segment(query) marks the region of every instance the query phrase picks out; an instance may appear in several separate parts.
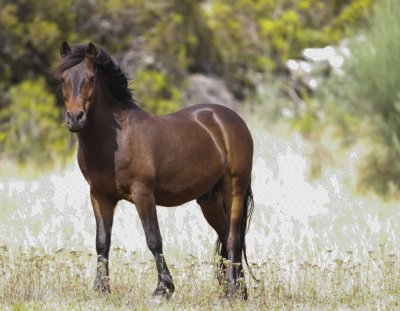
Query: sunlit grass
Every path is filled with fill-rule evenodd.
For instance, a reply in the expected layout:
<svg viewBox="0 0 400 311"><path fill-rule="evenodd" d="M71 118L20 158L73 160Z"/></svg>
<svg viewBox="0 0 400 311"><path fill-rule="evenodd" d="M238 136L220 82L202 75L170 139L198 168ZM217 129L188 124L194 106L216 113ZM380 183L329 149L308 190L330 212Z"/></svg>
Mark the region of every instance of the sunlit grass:
<svg viewBox="0 0 400 311"><path fill-rule="evenodd" d="M374 307L389 309L398 307L400 303L400 262L397 254L386 254L383 244L381 249L370 251L370 258L363 263L354 259L350 250L339 258L333 258L331 249L324 251L325 261L321 263L305 262L298 263L290 259L286 262L280 262L270 258L260 264L252 264L251 267L260 282L247 278L249 297L248 302L226 299L214 276L216 272L213 262L201 261L193 256L184 259L184 265L178 268L171 264L171 270L177 291L170 300L161 302L151 298L151 294L156 284L156 270L153 262L140 260L136 254L120 248L112 249L115 255L111 263L111 281L112 293L104 295L92 290L91 285L94 277L95 261L95 254L62 249L49 255L42 249L31 248L28 252L9 250L5 245L0 248L0 267L2 275L0 279L0 300L2 308L76 309L97 308L109 310L115 309L128 310L152 309L157 308L168 310L183 309L207 310L214 309L250 310L271 309L327 309L344 308L367 309Z"/></svg>

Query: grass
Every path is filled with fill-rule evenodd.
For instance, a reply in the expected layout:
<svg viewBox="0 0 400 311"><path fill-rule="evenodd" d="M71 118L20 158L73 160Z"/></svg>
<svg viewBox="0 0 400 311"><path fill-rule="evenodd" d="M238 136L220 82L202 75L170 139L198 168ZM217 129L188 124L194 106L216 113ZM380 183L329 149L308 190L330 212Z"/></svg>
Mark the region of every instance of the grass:
<svg viewBox="0 0 400 311"><path fill-rule="evenodd" d="M180 268L170 264L176 288L176 292L171 299L162 302L152 299L151 294L155 286L156 274L154 263L150 261L143 261L134 253L118 248L111 250L114 254L111 264L111 294L103 294L95 292L91 289L95 268L95 254L62 249L49 255L42 249L31 248L28 252L10 250L4 245L0 251L2 277L0 279L0 301L2 309L19 310L84 310L91 309L114 310L145 310L149 309L172 310L191 309L202 310L239 310L284 309L288 310L305 309L369 309L375 307L382 309L397 309L400 304L400 260L396 254L385 254L384 247L379 250L370 251L370 257L364 264L354 259L350 251L344 254L345 259L333 258L331 249L324 251L325 262L318 264L310 262L298 263L292 260L283 263L270 258L260 264L253 264L252 268L260 282L248 278L249 301L229 300L224 298L215 276L214 263L202 261L190 255Z"/></svg>

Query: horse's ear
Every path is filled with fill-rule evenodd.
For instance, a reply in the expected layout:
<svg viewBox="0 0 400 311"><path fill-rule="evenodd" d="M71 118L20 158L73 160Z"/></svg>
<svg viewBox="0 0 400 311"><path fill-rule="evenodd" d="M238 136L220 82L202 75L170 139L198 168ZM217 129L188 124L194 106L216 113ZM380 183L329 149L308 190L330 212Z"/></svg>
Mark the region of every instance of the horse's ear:
<svg viewBox="0 0 400 311"><path fill-rule="evenodd" d="M86 52L86 57L90 59L95 60L97 55L97 49L94 44L90 43L89 42Z"/></svg>
<svg viewBox="0 0 400 311"><path fill-rule="evenodd" d="M61 45L60 50L60 54L62 58L63 58L70 54L71 53L71 49L69 45L65 40Z"/></svg>

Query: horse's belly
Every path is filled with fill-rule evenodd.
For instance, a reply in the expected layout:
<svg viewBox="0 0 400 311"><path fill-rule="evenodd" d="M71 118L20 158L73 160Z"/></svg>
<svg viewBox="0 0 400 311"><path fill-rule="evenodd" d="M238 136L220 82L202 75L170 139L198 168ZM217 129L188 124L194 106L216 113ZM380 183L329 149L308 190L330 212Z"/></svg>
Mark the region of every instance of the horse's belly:
<svg viewBox="0 0 400 311"><path fill-rule="evenodd" d="M224 173L225 169L222 165L220 168L203 172L197 174L193 171L188 171L187 173L172 177L158 184L157 185L155 191L155 199L157 205L166 206L174 206L181 205L187 202L195 199L207 192L218 183Z"/></svg>

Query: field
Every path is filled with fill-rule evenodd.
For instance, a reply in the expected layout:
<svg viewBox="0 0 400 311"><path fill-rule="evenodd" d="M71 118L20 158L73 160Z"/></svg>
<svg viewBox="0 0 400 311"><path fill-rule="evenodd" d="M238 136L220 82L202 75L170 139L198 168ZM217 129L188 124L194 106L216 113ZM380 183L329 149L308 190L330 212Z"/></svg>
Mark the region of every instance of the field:
<svg viewBox="0 0 400 311"><path fill-rule="evenodd" d="M262 309L397 309L400 303L399 213L395 203L385 202L372 195L356 195L353 191L357 165L362 151L356 147L345 154L339 154L341 166L325 170L321 177L312 181L308 178L311 167L308 144L298 136L284 137L259 127L252 127L256 146L253 175L253 189L256 204L252 222L247 238L249 263L260 282L247 278L250 299L246 302L225 299L216 279L212 255L216 235L206 223L199 208L192 202L178 208L158 208L159 220L164 243L165 255L174 279L177 293L168 301L155 301L150 296L156 284L155 266L145 244L144 234L134 206L122 201L117 208L113 230L110 273L112 294L103 296L91 290L96 263L95 246L95 223L88 196L88 188L74 161L65 169L54 169L50 174L20 173L10 164L1 168L0 195L0 301L1 309L20 310L32 309L36 310L49 309L74 310L103 309L107 310L184 309L208 310L213 309L251 310Z"/></svg>

